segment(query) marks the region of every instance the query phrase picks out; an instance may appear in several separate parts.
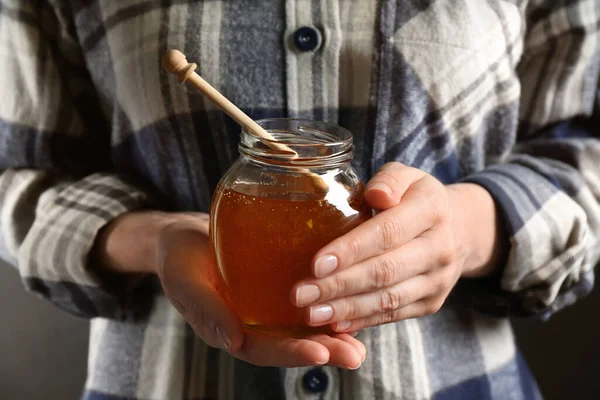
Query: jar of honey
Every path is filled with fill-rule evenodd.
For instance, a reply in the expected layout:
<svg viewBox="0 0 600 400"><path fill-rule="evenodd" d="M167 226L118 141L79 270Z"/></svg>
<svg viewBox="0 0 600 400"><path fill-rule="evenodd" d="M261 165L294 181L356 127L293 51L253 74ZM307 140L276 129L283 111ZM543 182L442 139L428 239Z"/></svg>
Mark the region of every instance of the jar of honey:
<svg viewBox="0 0 600 400"><path fill-rule="evenodd" d="M269 119L257 122L274 137L279 144L284 144L296 154L276 149L267 139L259 138L243 129L239 146L240 157L221 180L212 201L210 230L216 269L215 286L234 312L239 316L247 329L266 335L300 337L316 333L331 332L330 327L313 328L307 325L304 318L305 310L294 306L290 299L290 292L295 282L312 277L311 263L316 252L334 239L346 233L372 216L372 211L363 200L364 185L351 166L353 151L352 134L338 126L319 121L288 119Z"/></svg>

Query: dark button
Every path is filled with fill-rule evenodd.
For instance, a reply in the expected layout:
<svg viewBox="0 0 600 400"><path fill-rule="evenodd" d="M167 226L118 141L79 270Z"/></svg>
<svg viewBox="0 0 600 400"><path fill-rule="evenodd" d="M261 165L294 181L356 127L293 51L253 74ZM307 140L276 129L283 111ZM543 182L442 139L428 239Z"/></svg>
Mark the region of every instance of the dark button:
<svg viewBox="0 0 600 400"><path fill-rule="evenodd" d="M304 386L306 390L312 393L316 393L323 392L327 389L329 379L327 374L320 368L314 368L305 373L302 381Z"/></svg>
<svg viewBox="0 0 600 400"><path fill-rule="evenodd" d="M300 27L294 34L294 42L298 49L305 52L309 52L314 50L318 48L321 40L319 31L314 28L310 27Z"/></svg>

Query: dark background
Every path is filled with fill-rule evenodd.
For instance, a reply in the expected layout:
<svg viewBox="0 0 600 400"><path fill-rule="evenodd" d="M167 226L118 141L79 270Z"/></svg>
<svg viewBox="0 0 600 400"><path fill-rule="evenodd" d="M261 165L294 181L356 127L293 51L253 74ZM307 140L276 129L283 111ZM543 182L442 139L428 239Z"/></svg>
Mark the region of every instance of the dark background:
<svg viewBox="0 0 600 400"><path fill-rule="evenodd" d="M52 306L32 295L25 292L14 269L2 264L0 268L0 367L0 400L27 400L31 399L66 400L79 398L85 380L88 331L87 323L68 316L56 310ZM549 322L516 321L515 325L521 347L538 380L546 399L575 399L580 400L600 398L600 326L594 322L600 311L600 290L596 290L592 295L553 317Z"/></svg>

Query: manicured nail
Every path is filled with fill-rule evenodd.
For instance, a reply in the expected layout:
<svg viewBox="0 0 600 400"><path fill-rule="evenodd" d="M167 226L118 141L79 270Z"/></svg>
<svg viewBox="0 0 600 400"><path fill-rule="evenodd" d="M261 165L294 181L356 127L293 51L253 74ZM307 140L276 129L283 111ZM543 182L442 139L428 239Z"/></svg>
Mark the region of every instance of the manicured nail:
<svg viewBox="0 0 600 400"><path fill-rule="evenodd" d="M329 274L335 270L338 266L338 260L336 256L332 255L327 255L319 257L316 261L314 270L316 278L321 278Z"/></svg>
<svg viewBox="0 0 600 400"><path fill-rule="evenodd" d="M229 352L231 352L231 347L232 345L231 340L228 335L226 331L221 327L220 326L216 326L215 330L217 335L219 338L224 348Z"/></svg>
<svg viewBox="0 0 600 400"><path fill-rule="evenodd" d="M311 324L319 324L328 321L333 315L333 310L331 306L327 305L320 305L322 306L311 307L309 316Z"/></svg>
<svg viewBox="0 0 600 400"><path fill-rule="evenodd" d="M303 306L307 305L316 301L320 298L321 294L319 287L311 284L312 285L304 285L297 288L296 293L296 304L299 306Z"/></svg>
<svg viewBox="0 0 600 400"><path fill-rule="evenodd" d="M368 190L377 190L385 192L391 195L392 193L392 191L390 187L386 184L378 182L368 186L367 189Z"/></svg>
<svg viewBox="0 0 600 400"><path fill-rule="evenodd" d="M336 330L339 331L343 331L349 328L351 324L351 322L349 321L341 321L337 323ZM354 335L355 337L358 332L353 332L356 334Z"/></svg>
<svg viewBox="0 0 600 400"><path fill-rule="evenodd" d="M348 366L347 369L351 370L355 370L359 369L362 365L364 361L364 360L359 364L360 365L354 368Z"/></svg>

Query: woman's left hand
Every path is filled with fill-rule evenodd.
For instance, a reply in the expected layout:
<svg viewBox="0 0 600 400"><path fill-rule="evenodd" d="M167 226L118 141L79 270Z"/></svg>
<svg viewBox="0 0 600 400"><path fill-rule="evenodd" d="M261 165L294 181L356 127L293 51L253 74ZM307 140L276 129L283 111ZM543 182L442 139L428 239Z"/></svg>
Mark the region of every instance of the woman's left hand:
<svg viewBox="0 0 600 400"><path fill-rule="evenodd" d="M475 184L460 184L445 186L432 176L420 170L396 163L385 165L367 184L365 199L378 213L371 219L321 249L315 256L313 264L314 279L299 282L292 290L291 299L297 307L306 307L306 322L313 326L330 324L338 332L352 332L368 327L431 314L438 311L461 276L474 277L489 274L501 258L505 248L505 240L492 198L486 190Z"/></svg>

